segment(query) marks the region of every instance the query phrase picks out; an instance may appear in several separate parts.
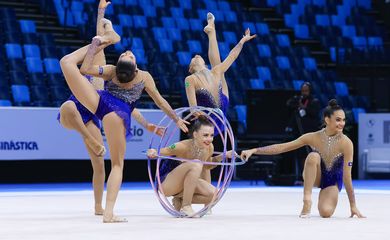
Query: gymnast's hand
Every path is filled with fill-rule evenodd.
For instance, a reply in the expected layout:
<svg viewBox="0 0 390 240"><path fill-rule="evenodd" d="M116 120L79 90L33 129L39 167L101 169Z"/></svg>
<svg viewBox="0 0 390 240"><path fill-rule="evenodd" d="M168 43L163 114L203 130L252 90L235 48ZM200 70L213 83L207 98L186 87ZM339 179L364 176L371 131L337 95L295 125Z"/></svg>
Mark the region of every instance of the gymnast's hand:
<svg viewBox="0 0 390 240"><path fill-rule="evenodd" d="M250 30L248 27L245 32L245 34L241 40L243 44L244 43L248 41L249 41L257 36L256 34L251 36L250 34Z"/></svg>
<svg viewBox="0 0 390 240"><path fill-rule="evenodd" d="M248 150L246 150L242 151L241 154L241 159L245 161L248 161L251 156L256 152L256 148Z"/></svg>
<svg viewBox="0 0 390 240"><path fill-rule="evenodd" d="M148 149L146 154L148 158L154 159L157 158L158 154L157 156L157 150L155 149Z"/></svg>
<svg viewBox="0 0 390 240"><path fill-rule="evenodd" d="M355 215L359 218L365 218L367 217L363 216L357 208L356 206L354 207L352 207L351 210L351 216L349 217L353 218Z"/></svg>
<svg viewBox="0 0 390 240"><path fill-rule="evenodd" d="M235 157L239 156L238 155L235 151L233 152L233 150L229 150L231 151L226 152L226 157L230 159L233 157L233 153Z"/></svg>
<svg viewBox="0 0 390 240"><path fill-rule="evenodd" d="M147 130L150 132L155 133L159 136L163 136L165 132L166 128L161 126L156 125L151 123L148 123L147 126Z"/></svg>
<svg viewBox="0 0 390 240"><path fill-rule="evenodd" d="M201 116L205 116L206 114L202 111L194 111L192 114L194 117L190 120L193 121L197 119Z"/></svg>
<svg viewBox="0 0 390 240"><path fill-rule="evenodd" d="M190 123L180 118L179 118L177 122L176 123L177 127L181 129L182 131L186 133L188 132L188 128L187 128L186 124L189 125Z"/></svg>
<svg viewBox="0 0 390 240"><path fill-rule="evenodd" d="M99 3L98 8L102 9L103 8L108 8L106 7L112 3L109 1L104 0L100 0Z"/></svg>

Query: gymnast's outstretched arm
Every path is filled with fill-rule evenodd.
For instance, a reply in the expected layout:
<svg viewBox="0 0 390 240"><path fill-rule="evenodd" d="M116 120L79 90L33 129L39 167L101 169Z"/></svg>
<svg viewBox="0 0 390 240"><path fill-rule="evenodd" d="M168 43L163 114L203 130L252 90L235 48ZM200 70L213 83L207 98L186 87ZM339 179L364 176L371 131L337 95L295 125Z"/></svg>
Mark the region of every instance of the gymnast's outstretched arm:
<svg viewBox="0 0 390 240"><path fill-rule="evenodd" d="M260 155L275 155L290 151L297 149L306 145L310 145L311 139L312 138L314 133L308 133L303 135L297 139L286 143L278 144L273 144L273 145L256 148L251 149L243 151L242 150L241 157L244 161L249 159L251 155L255 154Z"/></svg>

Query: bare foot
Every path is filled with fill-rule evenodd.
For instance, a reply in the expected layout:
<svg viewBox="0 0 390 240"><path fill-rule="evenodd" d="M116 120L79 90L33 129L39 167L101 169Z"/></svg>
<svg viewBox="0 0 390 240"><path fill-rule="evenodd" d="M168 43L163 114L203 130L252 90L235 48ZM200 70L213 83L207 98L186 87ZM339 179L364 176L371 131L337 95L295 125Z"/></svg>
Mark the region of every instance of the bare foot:
<svg viewBox="0 0 390 240"><path fill-rule="evenodd" d="M124 223L129 221L125 218L112 215L111 217L104 216L103 219L103 223Z"/></svg>
<svg viewBox="0 0 390 240"><path fill-rule="evenodd" d="M215 25L214 23L215 19L214 15L210 12L208 12L207 15L207 22L208 22L207 26L204 27L204 31L207 35L208 34L214 30L215 30Z"/></svg>
<svg viewBox="0 0 390 240"><path fill-rule="evenodd" d="M200 216L196 215L196 214L192 208L191 205L186 205L188 206L182 206L182 209L181 207L180 212L184 214L188 217L192 218L196 218Z"/></svg>
<svg viewBox="0 0 390 240"><path fill-rule="evenodd" d="M85 138L84 140L86 144L90 147L95 154L96 156L101 157L105 155L106 151L105 147L98 142L97 140L92 137L90 138Z"/></svg>
<svg viewBox="0 0 390 240"><path fill-rule="evenodd" d="M175 197L177 196L173 197L172 202L172 204L176 211L180 211L180 210L182 206L182 198L180 197Z"/></svg>
<svg viewBox="0 0 390 240"><path fill-rule="evenodd" d="M303 207L301 212L299 216L301 218L310 218L310 216L312 201L310 200L303 200Z"/></svg>
<svg viewBox="0 0 390 240"><path fill-rule="evenodd" d="M95 208L95 214L96 216L100 216L104 214L104 210L101 205L96 205Z"/></svg>
<svg viewBox="0 0 390 240"><path fill-rule="evenodd" d="M105 18L102 18L100 21L99 26L101 23L104 29L103 36L107 33L107 39L110 39L111 43L114 44L118 42L120 42L121 38L120 37L115 31L112 25L112 22L109 20Z"/></svg>

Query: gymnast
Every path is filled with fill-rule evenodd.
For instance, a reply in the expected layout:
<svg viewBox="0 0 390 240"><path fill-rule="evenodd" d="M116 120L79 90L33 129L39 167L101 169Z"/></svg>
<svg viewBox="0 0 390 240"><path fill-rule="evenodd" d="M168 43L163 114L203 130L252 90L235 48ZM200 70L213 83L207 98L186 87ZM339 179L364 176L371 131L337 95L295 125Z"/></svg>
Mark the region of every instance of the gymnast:
<svg viewBox="0 0 390 240"><path fill-rule="evenodd" d="M185 132L189 131L186 126L187 122L178 117L166 101L161 96L157 90L153 79L149 73L138 69L136 65L136 61L135 57L131 51L127 51L121 54L116 66L112 65L105 65L103 66L93 65L94 56L106 47L120 41L120 37L113 29L110 21L103 18L104 35L94 37L92 43L73 52L62 58L60 62L61 68L69 87L74 95L88 110L96 115L103 123L110 151L112 167L107 183L107 191L106 204L103 216L103 222L107 223L116 222L124 222L128 220L115 216L113 210L122 180L124 157L126 146L126 138L131 137L130 115L141 95L144 89L151 96L154 101L169 117L173 119L178 127ZM105 81L105 90L96 91L92 85L82 74L98 77L102 77ZM80 63L82 63L81 70L76 65Z"/></svg>
<svg viewBox="0 0 390 240"><path fill-rule="evenodd" d="M189 217L197 217L191 205L192 203L199 204L210 204L216 191L216 188L212 184L201 178L202 173L216 167L212 165L204 165L200 162L184 162L167 159L163 159L160 169L160 178L161 186L158 186L161 192L168 197L173 196L172 203L175 209L183 213ZM213 157L214 149L213 143L214 133L214 125L204 116L200 116L194 122L189 133L190 139L185 140L175 143L170 146L160 150L160 156L173 156L184 159L197 159L206 162L222 162L223 154ZM158 153L156 149L149 149L146 154L150 158L157 158ZM225 153L227 158L232 158L232 151L229 151Z"/></svg>
<svg viewBox="0 0 390 240"><path fill-rule="evenodd" d="M241 158L247 160L252 154L267 155L272 155L279 154L297 149L306 145L310 146L313 150L306 158L303 174L304 184L303 207L299 217L306 218L310 216L312 201L312 190L313 186L321 188L319 196L318 207L320 216L324 218L328 218L332 216L337 205L338 199L338 192L341 191L343 182L344 182L350 205L351 217L356 216L360 218L364 217L357 208L352 184L351 171L353 163L353 143L343 132L345 124L345 114L342 108L338 104L336 100L332 98L324 110L323 115L325 126L322 130L305 134L293 141L285 143L256 148L241 152Z"/></svg>
<svg viewBox="0 0 390 240"><path fill-rule="evenodd" d="M63 127L68 129L75 130L81 135L83 139L92 163L93 173L92 181L94 194L95 207L95 215L103 215L102 199L103 197L105 177L104 160L103 156L105 152L103 141L100 130L100 123L98 118L87 109L76 99L74 95L71 95L68 100L61 105L58 119ZM131 116L146 129L151 132L156 132L160 137L163 133L163 128L160 128L153 124L147 122L138 109L134 109ZM100 0L98 8L97 27L97 36L103 36L104 30L102 22L100 20L104 17L105 9L111 3L104 0ZM104 80L97 77L86 76L92 83L96 90L102 90L103 88ZM104 49L95 56L94 64L99 65L105 65Z"/></svg>

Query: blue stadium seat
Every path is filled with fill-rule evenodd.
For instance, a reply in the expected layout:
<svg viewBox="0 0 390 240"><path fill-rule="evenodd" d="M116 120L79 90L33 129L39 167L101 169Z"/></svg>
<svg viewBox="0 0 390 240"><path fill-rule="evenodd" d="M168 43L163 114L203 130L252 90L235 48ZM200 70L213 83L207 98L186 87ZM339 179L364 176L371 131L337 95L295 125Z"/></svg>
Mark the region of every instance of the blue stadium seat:
<svg viewBox="0 0 390 240"><path fill-rule="evenodd" d="M26 44L38 44L39 42L38 34L36 33L25 33L22 35L23 41L23 43Z"/></svg>
<svg viewBox="0 0 390 240"><path fill-rule="evenodd" d="M147 7L151 6L152 4L151 0L138 0L138 6L142 6Z"/></svg>
<svg viewBox="0 0 390 240"><path fill-rule="evenodd" d="M179 64L183 66L188 66L190 64L191 58L191 53L187 52L180 51L175 54L177 55L179 62Z"/></svg>
<svg viewBox="0 0 390 240"><path fill-rule="evenodd" d="M27 69L29 73L43 73L43 70L42 63L41 59L32 57L28 57L24 60L26 60Z"/></svg>
<svg viewBox="0 0 390 240"><path fill-rule="evenodd" d="M217 10L213 10L213 14L215 17L215 21L218 22L223 22L224 20L224 12ZM205 15L200 19L206 19L207 17L207 15Z"/></svg>
<svg viewBox="0 0 390 240"><path fill-rule="evenodd" d="M51 74L61 74L62 72L60 67L59 60L55 58L46 58L43 60L46 72L46 73Z"/></svg>
<svg viewBox="0 0 390 240"><path fill-rule="evenodd" d="M72 1L71 4L70 8L71 8L72 11L78 11L83 12L84 8L84 6L83 2L76 1Z"/></svg>
<svg viewBox="0 0 390 240"><path fill-rule="evenodd" d="M238 41L235 33L230 31L225 31L223 32L224 40L225 42L231 44L236 44Z"/></svg>
<svg viewBox="0 0 390 240"><path fill-rule="evenodd" d="M85 24L88 18L88 15L86 13L79 11L73 11L72 13L75 25L81 25Z"/></svg>
<svg viewBox="0 0 390 240"><path fill-rule="evenodd" d="M200 54L202 53L202 49L201 44L199 41L195 40L188 40L187 43L189 50L191 53Z"/></svg>
<svg viewBox="0 0 390 240"><path fill-rule="evenodd" d="M154 39L158 41L163 39L167 39L167 35L165 29L160 27L153 27L152 30L154 34Z"/></svg>
<svg viewBox="0 0 390 240"><path fill-rule="evenodd" d="M192 9L192 7L191 0L181 0L179 1L178 1L181 8L184 9Z"/></svg>
<svg viewBox="0 0 390 240"><path fill-rule="evenodd" d="M51 90L51 95L53 100L56 101L65 101L69 96L69 91L64 87L58 86L54 86L50 88Z"/></svg>
<svg viewBox="0 0 390 240"><path fill-rule="evenodd" d="M29 76L28 75L30 85L43 85L44 87L45 83L45 79L43 73L30 73Z"/></svg>
<svg viewBox="0 0 390 240"><path fill-rule="evenodd" d="M203 20L204 18L206 21L207 15L207 14L209 11L205 9L199 9L198 8L197 13L198 18ZM214 17L215 15L213 11ZM217 18L216 19L217 21Z"/></svg>
<svg viewBox="0 0 390 240"><path fill-rule="evenodd" d="M265 35L269 35L270 33L268 25L265 23L256 23L256 26L255 24L257 31L256 30L257 34L262 35L260 36Z"/></svg>
<svg viewBox="0 0 390 240"><path fill-rule="evenodd" d="M322 7L326 6L326 0L313 0L313 5L319 6Z"/></svg>
<svg viewBox="0 0 390 240"><path fill-rule="evenodd" d="M317 69L317 64L315 59L310 57L305 57L304 59L303 57L303 61L304 63L305 69L309 70L313 70Z"/></svg>
<svg viewBox="0 0 390 240"><path fill-rule="evenodd" d="M221 59L225 59L228 55L230 51L229 44L225 42L220 42L222 41L218 42L218 46L220 53Z"/></svg>
<svg viewBox="0 0 390 240"><path fill-rule="evenodd" d="M380 37L376 37L370 36L372 37L368 37L368 46L370 47L379 48L383 47L383 39Z"/></svg>
<svg viewBox="0 0 390 240"><path fill-rule="evenodd" d="M31 97L33 102L40 101L48 102L49 100L48 91L46 87L47 86L32 86L30 87Z"/></svg>
<svg viewBox="0 0 390 240"><path fill-rule="evenodd" d="M176 27L175 23L174 18L170 17L162 17L161 20L164 28L174 28Z"/></svg>
<svg viewBox="0 0 390 240"><path fill-rule="evenodd" d="M320 14L315 16L316 21L316 25L321 26L329 26L330 24L330 22L329 15L324 14Z"/></svg>
<svg viewBox="0 0 390 240"><path fill-rule="evenodd" d="M371 0L357 0L357 4L358 6L363 8L367 10L370 10L371 8Z"/></svg>
<svg viewBox="0 0 390 240"><path fill-rule="evenodd" d="M174 18L184 18L183 10L182 8L172 7L170 8L171 16Z"/></svg>
<svg viewBox="0 0 390 240"><path fill-rule="evenodd" d="M207 9L211 12L212 12L218 9L217 2L212 0L208 0L204 1L204 2L206 6L206 10Z"/></svg>
<svg viewBox="0 0 390 240"><path fill-rule="evenodd" d="M269 46L269 45L264 44L261 44L257 45L257 46L260 58L261 57L270 57L272 56L270 47Z"/></svg>
<svg viewBox="0 0 390 240"><path fill-rule="evenodd" d="M284 22L287 27L291 27L292 28L296 25L298 24L298 20L297 16L290 14L285 14L284 17Z"/></svg>
<svg viewBox="0 0 390 240"><path fill-rule="evenodd" d="M223 11L229 11L231 10L229 2L225 1L218 1L218 9L222 10Z"/></svg>
<svg viewBox="0 0 390 240"><path fill-rule="evenodd" d="M189 19L189 23L190 23L191 30L196 31L203 31L203 27L202 22L198 19Z"/></svg>
<svg viewBox="0 0 390 240"><path fill-rule="evenodd" d="M49 33L40 33L39 36L40 44L42 45L51 46L55 46L55 43L53 35Z"/></svg>
<svg viewBox="0 0 390 240"><path fill-rule="evenodd" d="M129 43L131 47L132 50L137 49L144 49L144 47L142 39L138 37L134 37L130 39L129 38Z"/></svg>
<svg viewBox="0 0 390 240"><path fill-rule="evenodd" d="M8 65L10 70L13 71L20 71L24 72L25 70L24 65L25 67L25 65L22 59L8 59Z"/></svg>
<svg viewBox="0 0 390 240"><path fill-rule="evenodd" d="M289 57L283 56L278 56L275 58L279 68L282 69L290 69L290 62L288 58Z"/></svg>
<svg viewBox="0 0 390 240"><path fill-rule="evenodd" d="M224 11L224 13L225 21L229 23L236 23L238 22L236 13L233 11Z"/></svg>
<svg viewBox="0 0 390 240"><path fill-rule="evenodd" d="M234 107L237 113L238 121L242 123L246 129L246 124L247 110L247 106L245 105L237 105Z"/></svg>
<svg viewBox="0 0 390 240"><path fill-rule="evenodd" d="M294 89L294 90L299 91L301 90L301 86L303 85L304 81L302 80L294 80L292 81Z"/></svg>
<svg viewBox="0 0 390 240"><path fill-rule="evenodd" d="M30 102L30 97L29 88L25 85L12 85L11 88L12 93L13 97L15 103L23 103Z"/></svg>
<svg viewBox="0 0 390 240"><path fill-rule="evenodd" d="M276 36L278 44L281 47L289 47L290 45L290 41L288 35L284 34L277 34Z"/></svg>
<svg viewBox="0 0 390 240"><path fill-rule="evenodd" d="M145 16L143 16L135 15L134 17L133 15L133 19L134 27L137 28L145 28L149 27L147 25L147 21Z"/></svg>
<svg viewBox="0 0 390 240"><path fill-rule="evenodd" d="M16 16L15 12L13 8L0 8L0 15L1 15L3 19L16 20Z"/></svg>
<svg viewBox="0 0 390 240"><path fill-rule="evenodd" d="M349 94L348 87L346 83L344 82L334 82L334 85L337 95L342 96L348 96Z"/></svg>
<svg viewBox="0 0 390 240"><path fill-rule="evenodd" d="M36 31L36 29L35 22L31 20L19 20L20 25L22 33L35 33Z"/></svg>
<svg viewBox="0 0 390 240"><path fill-rule="evenodd" d="M353 37L352 36L352 41L355 48L364 49L366 48L367 44L367 39L364 37L358 36L360 37L357 36Z"/></svg>
<svg viewBox="0 0 390 240"><path fill-rule="evenodd" d="M11 101L3 99L0 99L0 106L4 107L11 106L12 106L12 105Z"/></svg>
<svg viewBox="0 0 390 240"><path fill-rule="evenodd" d="M294 32L296 37L302 39L306 39L310 38L309 34L309 30L307 25L303 24L299 24L294 26Z"/></svg>
<svg viewBox="0 0 390 240"><path fill-rule="evenodd" d="M173 48L172 41L167 39L159 39L158 41L161 53L162 52L173 52Z"/></svg>
<svg viewBox="0 0 390 240"><path fill-rule="evenodd" d="M167 28L168 39L169 38L171 40L177 41L181 41L182 40L181 31L179 29L175 28Z"/></svg>
<svg viewBox="0 0 390 240"><path fill-rule="evenodd" d="M147 17L151 17L155 18L157 16L156 12L156 8L152 6L150 6L146 8L143 8L144 14Z"/></svg>
<svg viewBox="0 0 390 240"><path fill-rule="evenodd" d="M340 27L344 25L345 25L345 16L333 15L331 17L331 21L333 26L340 26Z"/></svg>
<svg viewBox="0 0 390 240"><path fill-rule="evenodd" d="M267 6L272 7L274 7L280 4L280 0L267 0Z"/></svg>
<svg viewBox="0 0 390 240"><path fill-rule="evenodd" d="M9 91L10 87L9 87L7 82L7 86L1 86L0 89L0 99L8 100L11 99L11 96Z"/></svg>
<svg viewBox="0 0 390 240"><path fill-rule="evenodd" d="M355 26L351 25L345 25L343 26L342 27L342 36L351 38L355 36L356 36L356 30Z"/></svg>
<svg viewBox="0 0 390 240"><path fill-rule="evenodd" d="M7 58L12 59L14 59L23 58L22 49L20 45L21 44L10 43L6 43L5 45Z"/></svg>
<svg viewBox="0 0 390 240"><path fill-rule="evenodd" d="M23 46L26 59L28 57L33 57L41 59L40 50L39 46L35 44L26 44Z"/></svg>
<svg viewBox="0 0 390 240"><path fill-rule="evenodd" d="M138 5L137 0L126 0L124 1L125 5L126 6L137 6Z"/></svg>
<svg viewBox="0 0 390 240"><path fill-rule="evenodd" d="M250 79L251 90L252 89L265 89L265 85L263 80L261 79Z"/></svg>
<svg viewBox="0 0 390 240"><path fill-rule="evenodd" d="M176 23L177 27L181 30L189 30L190 28L190 26L188 20L184 18L178 18L180 19L176 19Z"/></svg>
<svg viewBox="0 0 390 240"><path fill-rule="evenodd" d="M147 59L145 55L145 51L142 49L136 49L132 50L132 51L136 58L137 64L146 64L148 63Z"/></svg>
<svg viewBox="0 0 390 240"><path fill-rule="evenodd" d="M153 0L153 5L156 7L165 7L165 0ZM187 1L189 0L185 0ZM181 0L180 2L182 2Z"/></svg>
<svg viewBox="0 0 390 240"><path fill-rule="evenodd" d="M268 81L272 80L271 75L270 69L268 67L264 67L260 66L262 67L257 67L256 69L258 73L259 79L263 80L264 81Z"/></svg>
<svg viewBox="0 0 390 240"><path fill-rule="evenodd" d="M121 26L125 26L132 27L133 25L133 20L131 16L127 14L118 14L118 19Z"/></svg>
<svg viewBox="0 0 390 240"><path fill-rule="evenodd" d="M57 73L53 73L51 74L47 74L47 81L50 87L51 86L58 86L65 87L66 84L65 79L64 79L62 74Z"/></svg>
<svg viewBox="0 0 390 240"><path fill-rule="evenodd" d="M21 71L10 71L9 73L10 81L11 85L27 85L26 79L25 77L25 73Z"/></svg>

